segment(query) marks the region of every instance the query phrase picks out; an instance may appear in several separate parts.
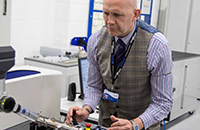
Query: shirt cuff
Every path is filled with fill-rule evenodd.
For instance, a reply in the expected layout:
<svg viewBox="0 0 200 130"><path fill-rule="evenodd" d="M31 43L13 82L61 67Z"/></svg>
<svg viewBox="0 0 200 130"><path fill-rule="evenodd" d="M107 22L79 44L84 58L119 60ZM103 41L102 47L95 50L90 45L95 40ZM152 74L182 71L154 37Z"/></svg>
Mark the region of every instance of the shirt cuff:
<svg viewBox="0 0 200 130"><path fill-rule="evenodd" d="M93 112L96 110L97 104L92 100L88 99L84 99L84 101L83 106L88 105L92 108Z"/></svg>
<svg viewBox="0 0 200 130"><path fill-rule="evenodd" d="M154 120L152 116L145 112L146 113L144 113L138 117L143 121L144 126L144 130L145 129L149 128L152 124L154 124L155 121Z"/></svg>

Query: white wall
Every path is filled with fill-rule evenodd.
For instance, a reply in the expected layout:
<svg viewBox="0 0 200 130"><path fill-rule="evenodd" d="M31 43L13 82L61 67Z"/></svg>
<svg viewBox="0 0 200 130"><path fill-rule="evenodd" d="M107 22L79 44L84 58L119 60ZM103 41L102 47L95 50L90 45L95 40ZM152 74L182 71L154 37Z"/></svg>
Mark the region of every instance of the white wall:
<svg viewBox="0 0 200 130"><path fill-rule="evenodd" d="M57 0L56 7L56 11L55 38L54 42L56 45L63 46L69 46L70 44L71 39L74 37L87 37L88 18L89 8L89 0Z"/></svg>
<svg viewBox="0 0 200 130"><path fill-rule="evenodd" d="M3 21L0 15L1 24L0 22L1 28L0 35L4 38L0 38L3 42L0 43L2 45L11 45L16 51L16 65L20 65L24 64L24 57L29 57L35 55L39 55L39 50L41 45L54 45L64 47L70 46L70 42L73 37L78 36L78 37L87 36L87 27L89 4L89 0L11 0L7 2L10 4L8 11L12 14L10 16L10 20L8 20L9 16L7 15L4 19L6 18L6 26L2 23ZM9 25L9 21L11 21Z"/></svg>
<svg viewBox="0 0 200 130"><path fill-rule="evenodd" d="M39 55L39 49L41 45L52 45L54 42L55 17L55 13L56 7L55 9L56 0L12 0L11 13L11 45L16 51L16 65L20 65L24 63L23 59L26 55L27 56Z"/></svg>
<svg viewBox="0 0 200 130"><path fill-rule="evenodd" d="M9 24L10 20L8 15L7 18L7 26L1 27L2 23L0 23L0 36L1 36L5 37L3 42L0 41L0 44L5 43L12 46L16 51L16 65L20 65L24 64L24 57L30 57L34 55L39 55L39 49L41 45L54 45L62 47L66 47L70 45L70 42L73 37L85 37L87 36L89 5L89 0L8 0L9 8L8 6L8 11L11 15L10 14L11 23ZM152 18L152 24L156 26L157 16L157 12L159 9L158 4L160 0L154 0ZM1 14L0 16L0 22L2 21ZM0 0L1 3L4 0ZM0 37L0 40L3 39Z"/></svg>

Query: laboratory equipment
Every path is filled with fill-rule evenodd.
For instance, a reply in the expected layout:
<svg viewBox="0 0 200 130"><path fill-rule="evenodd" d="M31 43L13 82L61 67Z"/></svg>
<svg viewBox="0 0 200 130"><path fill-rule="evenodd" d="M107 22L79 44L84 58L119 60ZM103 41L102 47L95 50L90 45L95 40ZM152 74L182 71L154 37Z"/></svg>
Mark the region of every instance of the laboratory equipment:
<svg viewBox="0 0 200 130"><path fill-rule="evenodd" d="M51 126L54 128L59 128L73 130L80 130L84 128L80 127L70 126L69 125L57 121L53 118L48 118L41 115L26 108L25 108L15 101L15 100L12 96L8 95L5 91L5 81L6 73L14 64L14 62L15 52L13 48L8 46L9 47L0 47L0 86L0 112L10 113L12 112L17 114L34 122L38 122L37 123Z"/></svg>
<svg viewBox="0 0 200 130"><path fill-rule="evenodd" d="M15 51L11 48L13 47L0 47L0 90L0 112L6 113L10 113L12 112L18 115L36 123L40 125L44 125L49 126L54 129L69 130L84 130L85 128L84 124L78 123L77 123L75 119L75 115L76 111L73 112L73 125L68 125L65 123L58 121L53 117L52 118L46 117L40 114L30 110L24 107L17 102L12 96L8 95L5 91L5 83L6 73L14 64ZM93 129L95 130L97 129L104 130L107 128L97 125L93 125Z"/></svg>
<svg viewBox="0 0 200 130"><path fill-rule="evenodd" d="M88 38L86 37L74 37L71 41L71 45L77 46L81 46L82 47L87 51L87 46Z"/></svg>
<svg viewBox="0 0 200 130"><path fill-rule="evenodd" d="M84 48L80 46L75 46L71 45L68 47L66 47L62 48L64 47L50 46L41 46L40 49L40 55L44 56L45 57L59 56L60 57L67 57L72 58L73 56L73 58L78 56L78 52L79 50L83 50Z"/></svg>
<svg viewBox="0 0 200 130"><path fill-rule="evenodd" d="M78 64L78 60L77 58L73 59L71 59L56 63L44 60L44 59L37 58L31 57L25 57L24 59L24 63L25 65L34 66L38 67L43 68L54 70L56 70L62 72L62 76L61 91L61 98L68 96L68 88L70 83L75 82L77 87L79 85L79 81ZM80 92L79 87L78 87L77 88L76 91L79 92Z"/></svg>

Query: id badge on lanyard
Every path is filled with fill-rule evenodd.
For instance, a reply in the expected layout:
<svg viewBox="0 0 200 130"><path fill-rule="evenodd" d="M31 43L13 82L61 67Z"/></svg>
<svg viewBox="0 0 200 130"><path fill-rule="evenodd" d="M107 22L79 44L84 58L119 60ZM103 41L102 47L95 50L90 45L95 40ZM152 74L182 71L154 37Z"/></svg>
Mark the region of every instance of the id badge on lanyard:
<svg viewBox="0 0 200 130"><path fill-rule="evenodd" d="M117 103L119 96L119 94L113 91L106 89L105 88L102 99L110 101L114 103Z"/></svg>
<svg viewBox="0 0 200 130"><path fill-rule="evenodd" d="M114 37L112 40L111 47L111 65L112 81L112 85L113 83L111 90L105 89L104 90L103 96L102 99L110 101L114 103L117 103L119 96L119 94L113 91L114 89L114 83L115 81L118 77L126 60L130 51L131 48L136 36L138 28L138 23L136 20L136 28L129 42L129 44L127 48L128 48L125 53L125 57L124 58L121 62L119 69L118 67L116 73L114 73L114 47L115 41Z"/></svg>

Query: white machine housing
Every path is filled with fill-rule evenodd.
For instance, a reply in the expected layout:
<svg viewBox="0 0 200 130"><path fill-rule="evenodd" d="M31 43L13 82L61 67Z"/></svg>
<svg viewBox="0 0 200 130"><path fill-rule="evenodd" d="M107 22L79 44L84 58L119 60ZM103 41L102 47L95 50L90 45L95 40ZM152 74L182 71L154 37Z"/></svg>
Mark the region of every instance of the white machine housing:
<svg viewBox="0 0 200 130"><path fill-rule="evenodd" d="M44 116L50 117L54 117L59 120L60 110L60 99L62 80L62 73L58 71L41 68L37 67L29 66L18 66L10 69L9 71L22 70L29 70L38 71L41 73L32 75L6 80L6 89L5 89L7 94L15 98L16 101L25 107L35 112L40 113ZM0 113L0 129L5 129L16 125L23 122L27 121L28 120L14 113L9 113L9 114L1 112Z"/></svg>

